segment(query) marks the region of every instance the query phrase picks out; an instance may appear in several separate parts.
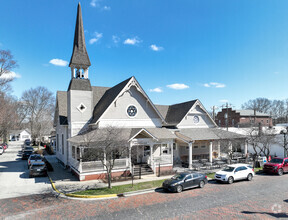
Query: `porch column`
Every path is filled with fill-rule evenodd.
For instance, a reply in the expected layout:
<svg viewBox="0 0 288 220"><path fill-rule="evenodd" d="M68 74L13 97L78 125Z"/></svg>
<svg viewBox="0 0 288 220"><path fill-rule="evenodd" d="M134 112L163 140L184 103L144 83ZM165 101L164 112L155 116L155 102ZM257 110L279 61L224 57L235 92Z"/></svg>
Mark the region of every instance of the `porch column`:
<svg viewBox="0 0 288 220"><path fill-rule="evenodd" d="M189 169L192 169L192 149L193 143L191 142L189 142Z"/></svg>
<svg viewBox="0 0 288 220"><path fill-rule="evenodd" d="M174 166L173 153L173 143L174 142L170 143L171 153L171 158L172 168Z"/></svg>
<svg viewBox="0 0 288 220"><path fill-rule="evenodd" d="M245 158L248 152L248 143L249 142L245 141L244 146L244 154Z"/></svg>
<svg viewBox="0 0 288 220"><path fill-rule="evenodd" d="M132 156L131 152L132 146L132 142L130 142L129 145L129 159L128 157L129 163L129 167L131 174L132 172Z"/></svg>
<svg viewBox="0 0 288 220"><path fill-rule="evenodd" d="M213 144L212 140L209 144L209 162L212 162L212 150Z"/></svg>
<svg viewBox="0 0 288 220"><path fill-rule="evenodd" d="M218 157L219 159L221 155L220 142L221 141L218 141Z"/></svg>

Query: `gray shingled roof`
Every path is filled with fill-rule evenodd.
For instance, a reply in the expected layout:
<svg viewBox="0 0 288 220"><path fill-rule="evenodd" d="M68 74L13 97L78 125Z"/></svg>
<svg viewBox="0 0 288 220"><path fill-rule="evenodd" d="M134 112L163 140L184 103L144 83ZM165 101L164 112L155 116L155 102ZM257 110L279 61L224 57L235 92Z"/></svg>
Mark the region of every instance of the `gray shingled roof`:
<svg viewBox="0 0 288 220"><path fill-rule="evenodd" d="M92 91L92 89L91 84L89 79L73 78L70 82L68 89L68 91L71 90L77 90L88 91Z"/></svg>
<svg viewBox="0 0 288 220"><path fill-rule="evenodd" d="M73 66L77 68L86 68L90 66L91 66L90 60L86 49L85 39L84 34L84 30L82 17L81 6L79 2L77 10L77 14L75 30L74 41L73 46L73 50L69 65L69 67Z"/></svg>
<svg viewBox="0 0 288 220"><path fill-rule="evenodd" d="M96 123L101 116L106 110L114 100L117 96L123 89L125 87L132 77L130 77L130 78L124 81L109 89L108 89L99 101L95 107L93 113L93 119L91 123Z"/></svg>
<svg viewBox="0 0 288 220"><path fill-rule="evenodd" d="M77 135L68 139L68 141L73 143L80 144L85 143L89 138L89 142L93 143L94 142L100 142L105 141L105 128L103 129L96 129L91 131L84 134ZM154 136L158 139L173 139L177 137L169 130L165 128L144 128L145 129ZM143 128L114 128L116 129L120 129L121 131L121 135L123 140L129 140L133 137L140 131L143 129Z"/></svg>
<svg viewBox="0 0 288 220"><path fill-rule="evenodd" d="M54 125L56 125L57 121L57 116L58 118L59 116L60 124L61 125L66 125L68 124L67 117L67 92L63 91L57 91L57 104L58 108L57 110L56 108L56 113L54 121ZM57 115L57 111L58 109L58 117Z"/></svg>
<svg viewBox="0 0 288 220"><path fill-rule="evenodd" d="M247 109L245 110L236 110L236 113L240 113L240 116L250 116L248 117L254 116L254 110ZM263 113L256 111L256 116L269 117L270 117L269 114Z"/></svg>
<svg viewBox="0 0 288 220"><path fill-rule="evenodd" d="M156 105L156 107L163 117L168 124L169 125L175 125L179 124L184 117L192 107L197 100L193 100L191 101L185 102L168 106L166 105Z"/></svg>
<svg viewBox="0 0 288 220"><path fill-rule="evenodd" d="M241 138L245 138L245 136L237 134L238 133L231 132L216 128L189 128L185 129L181 129L179 130L180 134L181 134L191 139L192 140L211 140L230 139Z"/></svg>

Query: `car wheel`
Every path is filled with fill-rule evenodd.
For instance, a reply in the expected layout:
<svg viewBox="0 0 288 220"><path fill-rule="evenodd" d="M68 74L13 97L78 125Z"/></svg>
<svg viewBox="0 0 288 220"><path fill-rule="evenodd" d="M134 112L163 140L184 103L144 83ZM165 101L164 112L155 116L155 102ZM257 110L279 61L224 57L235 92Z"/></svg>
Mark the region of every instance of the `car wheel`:
<svg viewBox="0 0 288 220"><path fill-rule="evenodd" d="M181 193L183 189L181 185L178 185L176 189L177 193Z"/></svg>
<svg viewBox="0 0 288 220"><path fill-rule="evenodd" d="M278 172L279 177L280 176L283 175L283 169L279 169Z"/></svg>
<svg viewBox="0 0 288 220"><path fill-rule="evenodd" d="M248 173L247 180L250 181L251 181L253 177L254 176L250 173L249 175Z"/></svg>
<svg viewBox="0 0 288 220"><path fill-rule="evenodd" d="M203 188L205 185L204 181L200 181L199 186L201 188Z"/></svg>
<svg viewBox="0 0 288 220"><path fill-rule="evenodd" d="M228 179L228 183L231 184L235 181L234 180L233 177L229 177Z"/></svg>

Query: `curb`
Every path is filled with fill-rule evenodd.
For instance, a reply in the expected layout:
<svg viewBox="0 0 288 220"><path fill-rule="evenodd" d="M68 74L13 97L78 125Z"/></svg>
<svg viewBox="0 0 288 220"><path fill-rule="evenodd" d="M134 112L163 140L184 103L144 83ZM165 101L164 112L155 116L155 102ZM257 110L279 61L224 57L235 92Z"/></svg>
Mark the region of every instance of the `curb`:
<svg viewBox="0 0 288 220"><path fill-rule="evenodd" d="M63 193L58 190L49 175L48 176L48 177L52 186L53 190L62 195L66 196L66 197L83 198L89 198L87 199L92 198L90 199L95 198L93 199L98 198L117 198L118 196L117 194L113 194L101 195L77 195L69 193Z"/></svg>

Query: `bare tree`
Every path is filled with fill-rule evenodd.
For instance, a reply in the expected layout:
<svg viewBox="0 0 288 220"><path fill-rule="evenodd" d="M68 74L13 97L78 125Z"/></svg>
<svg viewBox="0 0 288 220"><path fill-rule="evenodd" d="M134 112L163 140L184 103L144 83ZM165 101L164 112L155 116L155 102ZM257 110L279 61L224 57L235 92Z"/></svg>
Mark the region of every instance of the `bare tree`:
<svg viewBox="0 0 288 220"><path fill-rule="evenodd" d="M271 103L271 101L269 99L265 98L257 98L253 100L250 100L242 105L242 109L251 109L264 113L270 113Z"/></svg>
<svg viewBox="0 0 288 220"><path fill-rule="evenodd" d="M0 91L5 91L9 86L9 82L10 82L14 79L12 75L10 74L12 70L18 66L16 61L13 58L13 56L9 50L0 50Z"/></svg>
<svg viewBox="0 0 288 220"><path fill-rule="evenodd" d="M128 157L129 153L128 142L125 140L122 129L111 127L105 127L107 128L98 129L94 132L89 132L83 135L82 135L85 143L84 150L82 157L82 161L101 161L102 164L106 171L108 183L108 188L112 188L111 181L112 183L112 171L115 165L115 160L121 158ZM97 137L97 140L94 138Z"/></svg>
<svg viewBox="0 0 288 220"><path fill-rule="evenodd" d="M6 95L6 94L0 92L0 101L1 105L0 112L0 137L3 137L5 143L7 140L8 133L11 129L15 128L15 126L17 122L17 111L16 113L17 100L10 95Z"/></svg>
<svg viewBox="0 0 288 220"><path fill-rule="evenodd" d="M248 132L247 136L248 138L249 144L251 144L253 149L253 161L254 166L257 159L261 154L265 156L266 156L267 159L270 155L271 151L271 146L276 143L277 143L276 136L277 135L275 131L274 130L270 128L265 130L262 130L261 126L257 127L255 127L250 129Z"/></svg>
<svg viewBox="0 0 288 220"><path fill-rule="evenodd" d="M22 115L25 115L25 119L22 118L22 120L26 120L30 125L31 135L33 140L40 139L43 134L48 130L47 126L50 127L50 131L53 127L52 124L53 120L53 116L55 99L52 93L47 88L43 87L38 87L34 89L32 88L23 92L21 99L21 105L26 112L22 112Z"/></svg>

